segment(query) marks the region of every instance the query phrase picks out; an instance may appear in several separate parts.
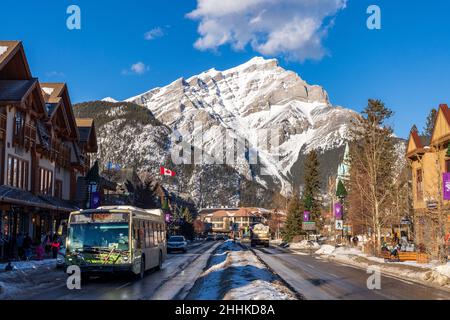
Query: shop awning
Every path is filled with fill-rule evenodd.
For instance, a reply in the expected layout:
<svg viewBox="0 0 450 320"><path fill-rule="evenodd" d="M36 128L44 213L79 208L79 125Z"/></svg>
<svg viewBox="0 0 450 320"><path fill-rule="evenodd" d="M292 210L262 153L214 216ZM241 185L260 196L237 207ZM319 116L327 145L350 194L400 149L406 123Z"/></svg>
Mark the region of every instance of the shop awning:
<svg viewBox="0 0 450 320"><path fill-rule="evenodd" d="M57 199L53 197L43 196L37 196L27 191L20 189L8 186L2 185L0 188L0 202L8 203L10 204L22 206L32 207L51 210L62 211L71 211L78 210L78 208L70 202L63 200Z"/></svg>

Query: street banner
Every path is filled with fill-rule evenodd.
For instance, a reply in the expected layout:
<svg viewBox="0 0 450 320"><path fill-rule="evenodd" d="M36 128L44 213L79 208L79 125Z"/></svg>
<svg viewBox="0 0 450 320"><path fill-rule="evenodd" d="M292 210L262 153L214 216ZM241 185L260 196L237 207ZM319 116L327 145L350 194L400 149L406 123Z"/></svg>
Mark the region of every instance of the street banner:
<svg viewBox="0 0 450 320"><path fill-rule="evenodd" d="M443 199L446 200L450 200L450 173L444 173L443 176Z"/></svg>
<svg viewBox="0 0 450 320"><path fill-rule="evenodd" d="M172 177L176 175L174 171L168 169L162 166L160 168L160 175L168 176L172 176Z"/></svg>
<svg viewBox="0 0 450 320"><path fill-rule="evenodd" d="M170 223L172 219L171 218L171 214L167 213L166 215L165 213L165 221L166 223Z"/></svg>
<svg viewBox="0 0 450 320"><path fill-rule="evenodd" d="M335 214L335 218L338 220L342 220L343 216L343 208L341 203L336 203L334 208Z"/></svg>
<svg viewBox="0 0 450 320"><path fill-rule="evenodd" d="M97 209L100 205L101 201L101 197L100 192L92 192L91 195L90 209Z"/></svg>
<svg viewBox="0 0 450 320"><path fill-rule="evenodd" d="M303 217L303 221L305 222L309 222L310 220L310 211L304 211Z"/></svg>
<svg viewBox="0 0 450 320"><path fill-rule="evenodd" d="M343 220L336 220L335 225L335 230L344 230L344 224Z"/></svg>

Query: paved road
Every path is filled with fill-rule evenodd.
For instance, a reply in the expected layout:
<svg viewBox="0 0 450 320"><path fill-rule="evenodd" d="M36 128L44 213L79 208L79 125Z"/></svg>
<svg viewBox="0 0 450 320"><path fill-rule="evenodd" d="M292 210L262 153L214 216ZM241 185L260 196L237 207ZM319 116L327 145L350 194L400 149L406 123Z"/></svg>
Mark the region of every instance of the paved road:
<svg viewBox="0 0 450 320"><path fill-rule="evenodd" d="M411 300L424 299L449 300L450 296L449 292L383 275L381 279L381 290L369 290L367 287L367 280L370 275L365 270L337 263L327 260L320 259L316 256L303 253L289 253L281 249L274 247L262 248L253 249L255 253L298 292L308 299L321 300L325 299L340 300L370 300L403 299Z"/></svg>
<svg viewBox="0 0 450 320"><path fill-rule="evenodd" d="M29 294L21 296L20 299L31 300L119 300L162 299L182 298L185 291L189 289L187 286L194 283L191 278L201 272L211 251L221 243L215 242L193 243L188 249L188 253L184 254L169 254L162 271L150 271L143 280L138 280L125 276L110 278L102 278L92 279L87 283L82 285L82 290L68 290L65 283L67 278L65 274L61 271L52 272L39 278L35 279L36 283L53 283L54 285L43 288L33 288Z"/></svg>

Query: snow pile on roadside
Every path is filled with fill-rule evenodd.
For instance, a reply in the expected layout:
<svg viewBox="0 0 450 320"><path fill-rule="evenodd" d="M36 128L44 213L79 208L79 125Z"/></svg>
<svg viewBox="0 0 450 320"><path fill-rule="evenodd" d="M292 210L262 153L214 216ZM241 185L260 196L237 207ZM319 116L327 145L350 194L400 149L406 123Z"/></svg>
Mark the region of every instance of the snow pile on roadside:
<svg viewBox="0 0 450 320"><path fill-rule="evenodd" d="M295 294L285 287L278 277L271 272L251 251L243 249L239 244L229 240L219 247L208 263L207 268L196 282L186 299L201 300L287 300L296 299Z"/></svg>
<svg viewBox="0 0 450 320"><path fill-rule="evenodd" d="M334 252L335 248L334 246L330 245L322 245L319 250L316 251L315 254L322 255L330 255Z"/></svg>
<svg viewBox="0 0 450 320"><path fill-rule="evenodd" d="M366 268L370 265L376 265L380 267L383 272L393 275L429 283L441 286L450 286L450 271L449 262L445 265L440 265L436 263L420 264L414 261L399 262L393 263L387 263L384 259L367 255L360 250L356 248L340 247L336 248L331 245L322 245L320 249L315 252L315 254L320 256L359 267Z"/></svg>
<svg viewBox="0 0 450 320"><path fill-rule="evenodd" d="M21 261L11 262L11 266L13 267L13 271L18 271L35 270L39 268L45 267L49 267L53 266L56 267L56 259L47 259L49 260L33 261ZM9 263L2 263L4 264L0 264L0 272L5 271L5 269L8 264Z"/></svg>
<svg viewBox="0 0 450 320"><path fill-rule="evenodd" d="M289 248L294 249L319 249L320 247L320 245L316 242L304 240L298 243L291 243L289 246Z"/></svg>
<svg viewBox="0 0 450 320"><path fill-rule="evenodd" d="M0 264L0 300L13 299L17 298L22 293L30 289L30 283L35 283L35 279L36 273L43 273L48 272L56 267L56 260L52 260L32 261L20 261L11 263L13 270L11 271L4 271L8 263Z"/></svg>

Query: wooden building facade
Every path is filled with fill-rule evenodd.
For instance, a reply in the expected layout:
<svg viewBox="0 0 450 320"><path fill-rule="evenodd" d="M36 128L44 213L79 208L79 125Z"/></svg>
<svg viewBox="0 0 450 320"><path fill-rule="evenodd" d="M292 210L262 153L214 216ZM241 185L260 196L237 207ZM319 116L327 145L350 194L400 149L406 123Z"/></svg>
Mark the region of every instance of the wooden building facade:
<svg viewBox="0 0 450 320"><path fill-rule="evenodd" d="M69 212L77 208L75 201L77 179L86 174L90 163L89 153L97 153L97 148L94 125L92 121L75 119L67 86L63 83L41 83L31 74L22 43L18 41L0 41L0 230L12 249L19 234L29 234L35 242L39 242L42 234L56 231L61 220L67 219ZM90 122L90 132L86 141L81 137L78 124Z"/></svg>

